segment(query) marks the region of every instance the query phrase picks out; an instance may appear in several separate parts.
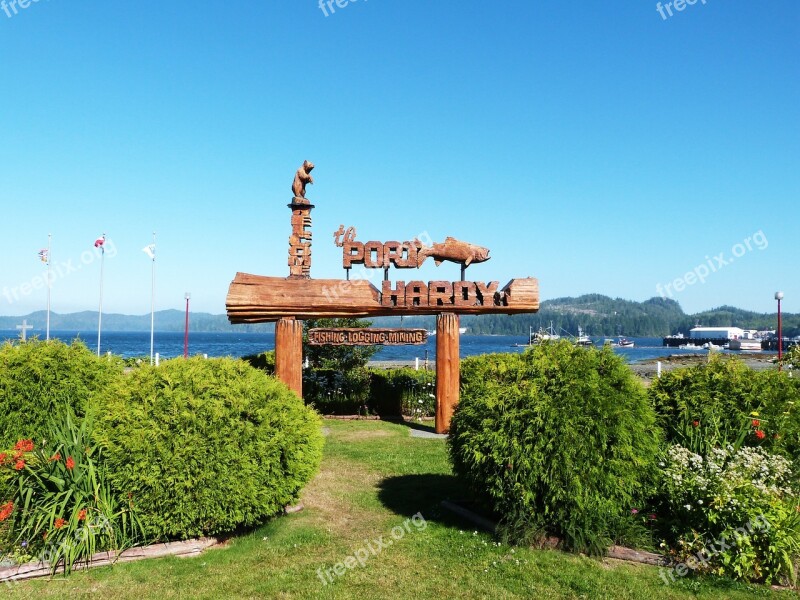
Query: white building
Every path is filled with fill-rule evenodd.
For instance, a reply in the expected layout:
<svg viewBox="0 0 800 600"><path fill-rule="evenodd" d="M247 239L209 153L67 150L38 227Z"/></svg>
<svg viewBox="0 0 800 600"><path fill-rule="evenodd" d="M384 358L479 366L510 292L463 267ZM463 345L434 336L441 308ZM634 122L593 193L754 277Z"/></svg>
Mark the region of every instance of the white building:
<svg viewBox="0 0 800 600"><path fill-rule="evenodd" d="M690 339L715 339L730 340L743 338L745 333L743 329L736 327L696 327L690 330Z"/></svg>

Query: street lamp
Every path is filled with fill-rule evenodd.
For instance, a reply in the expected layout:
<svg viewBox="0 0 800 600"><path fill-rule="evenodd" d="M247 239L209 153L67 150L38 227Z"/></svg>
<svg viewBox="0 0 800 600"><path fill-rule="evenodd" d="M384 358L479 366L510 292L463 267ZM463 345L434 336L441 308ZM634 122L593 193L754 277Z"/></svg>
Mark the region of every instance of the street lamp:
<svg viewBox="0 0 800 600"><path fill-rule="evenodd" d="M781 307L781 300L783 299L784 295L782 291L777 291L774 296L777 301L778 305L778 368L780 372L782 365L782 330Z"/></svg>
<svg viewBox="0 0 800 600"><path fill-rule="evenodd" d="M188 358L188 347L189 325L189 303L191 296L190 292L186 292L185 295L186 304L185 323L184 348L184 358Z"/></svg>

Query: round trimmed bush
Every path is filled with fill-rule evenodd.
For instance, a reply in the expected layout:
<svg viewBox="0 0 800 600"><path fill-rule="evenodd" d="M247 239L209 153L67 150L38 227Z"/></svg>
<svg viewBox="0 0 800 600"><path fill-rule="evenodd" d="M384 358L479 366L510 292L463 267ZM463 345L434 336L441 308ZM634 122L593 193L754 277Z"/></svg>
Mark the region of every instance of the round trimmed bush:
<svg viewBox="0 0 800 600"><path fill-rule="evenodd" d="M122 377L123 369L119 359L107 357L98 357L78 340L68 345L58 340L47 341L31 340L24 343L6 343L0 346L0 405L3 409L0 413L0 448L8 448L20 439L40 439L45 433L48 418L57 410L67 406L79 417L84 415L93 397L111 386Z"/></svg>
<svg viewBox="0 0 800 600"><path fill-rule="evenodd" d="M104 447L105 462L115 489L131 497L148 535L160 539L181 539L232 531L238 527L255 525L276 514L294 499L320 466L323 442L320 417L282 383L239 360L194 358L169 361L158 367L146 366L127 375L122 394L111 394L94 430L99 443Z"/></svg>
<svg viewBox="0 0 800 600"><path fill-rule="evenodd" d="M542 344L520 355L492 355L468 358L461 365L461 400L452 420L448 446L455 473L466 481L501 517L501 532L507 540L519 543L537 542L547 534L559 537L565 548L603 554L629 523L630 510L639 505L653 486L659 436L645 390L621 358L610 350L578 349L568 342Z"/></svg>

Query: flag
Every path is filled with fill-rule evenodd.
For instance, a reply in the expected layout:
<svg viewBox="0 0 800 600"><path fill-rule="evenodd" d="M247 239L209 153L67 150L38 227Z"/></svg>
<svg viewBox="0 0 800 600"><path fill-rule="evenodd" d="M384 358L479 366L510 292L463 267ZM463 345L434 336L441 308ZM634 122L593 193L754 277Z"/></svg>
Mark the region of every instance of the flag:
<svg viewBox="0 0 800 600"><path fill-rule="evenodd" d="M105 234L103 234L103 235L96 239L94 243L94 247L97 248L101 248L104 246L105 240Z"/></svg>
<svg viewBox="0 0 800 600"><path fill-rule="evenodd" d="M155 260L155 251L156 245L154 244L150 244L142 249L142 251L146 253L151 260Z"/></svg>
<svg viewBox="0 0 800 600"><path fill-rule="evenodd" d="M48 251L47 249L43 249L39 251L38 255L40 258L41 262L46 263L47 263L49 259L48 255Z"/></svg>

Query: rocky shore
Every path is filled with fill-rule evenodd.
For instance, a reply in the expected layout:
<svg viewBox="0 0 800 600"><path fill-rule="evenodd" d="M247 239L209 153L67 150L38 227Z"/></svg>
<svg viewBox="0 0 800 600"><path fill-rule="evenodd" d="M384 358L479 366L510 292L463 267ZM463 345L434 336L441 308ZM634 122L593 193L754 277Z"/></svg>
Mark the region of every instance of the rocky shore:
<svg viewBox="0 0 800 600"><path fill-rule="evenodd" d="M661 362L662 374L676 369L699 365L708 361L708 353L693 355L670 355L662 358L645 360L628 366L644 381L649 382L657 377L658 363ZM722 354L723 359L738 359L754 370L763 370L777 368L774 355L767 355L756 353L742 353L738 354Z"/></svg>
<svg viewBox="0 0 800 600"><path fill-rule="evenodd" d="M657 377L658 363L661 362L662 374L678 368L691 367L708 361L708 353L692 354L671 355L655 359L650 359L629 365L632 371L643 380L648 383ZM739 354L723 354L723 359L737 359L742 361L749 367L756 370L776 369L775 356L756 353L741 353ZM415 366L415 361L370 361L369 367L389 369ZM427 362L427 370L435 370L436 366L434 359ZM425 363L420 360L420 369L426 368Z"/></svg>

